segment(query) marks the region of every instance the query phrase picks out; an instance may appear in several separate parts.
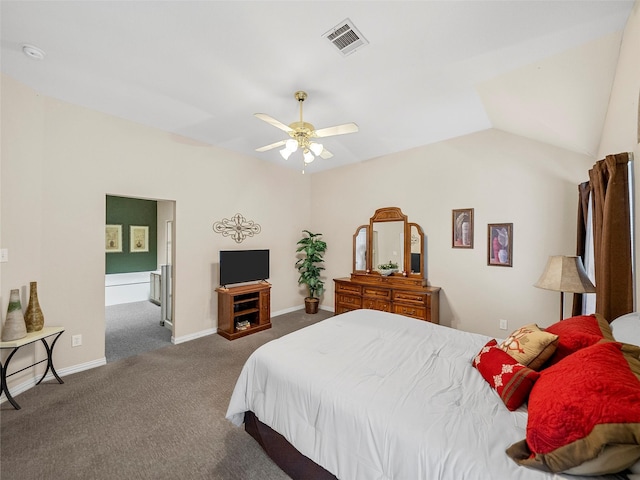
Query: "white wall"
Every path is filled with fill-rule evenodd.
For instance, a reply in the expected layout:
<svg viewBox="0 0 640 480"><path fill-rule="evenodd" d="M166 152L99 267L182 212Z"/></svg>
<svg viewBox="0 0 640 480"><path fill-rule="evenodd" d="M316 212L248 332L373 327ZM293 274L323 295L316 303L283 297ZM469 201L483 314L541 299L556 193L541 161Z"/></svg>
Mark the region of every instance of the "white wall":
<svg viewBox="0 0 640 480"><path fill-rule="evenodd" d="M640 90L640 1L636 1L634 8L627 22L623 37L615 79L611 95L605 124L599 147L599 158L603 158L607 155L625 152L634 152L634 173L636 189L634 206L635 210L636 239L635 246L637 267L638 253L640 246L640 229L636 226L640 225L640 207L638 201L638 185L640 181L640 145L638 136L640 135L640 108L639 104ZM636 274L636 302L640 299L640 283Z"/></svg>
<svg viewBox="0 0 640 480"><path fill-rule="evenodd" d="M310 228L310 176L217 148L200 144L134 123L45 97L6 76L2 76L1 187L1 216L3 224L0 245L9 250L10 262L1 264L0 281L1 309L5 315L10 288L21 288L25 307L28 281L38 281L39 299L48 325L64 325L67 330L56 346L56 366L58 370L104 360L104 335L105 267L104 250L105 198L106 194L175 201L175 336L178 340L212 331L217 327L217 263L219 250L239 248L269 248L271 252L272 312L301 306L303 297L298 287L295 264L295 244L304 228ZM262 233L239 244L212 231L212 224L236 213L262 225ZM35 354L25 347L11 362L16 370ZM11 384L19 384L34 374L31 369L11 378ZM71 348L71 335L83 334L83 346Z"/></svg>
<svg viewBox="0 0 640 480"><path fill-rule="evenodd" d="M324 233L327 241L328 279L349 275L351 266L352 238L357 226L367 223L377 207L399 206L411 221L421 225L425 233L429 284L441 287L440 320L442 324L465 330L503 337L508 333L498 329L498 319L508 319L510 329L532 322L545 326L558 321L560 294L532 287L543 270L549 255L574 253L577 210L577 184L587 179L587 171L594 161L590 157L496 130L481 132L350 166L313 175L313 208L316 231ZM487 266L487 223L513 223L513 268ZM452 249L451 210L460 208L474 208L475 236L473 249ZM330 288L324 300L333 302L333 282L327 282Z"/></svg>

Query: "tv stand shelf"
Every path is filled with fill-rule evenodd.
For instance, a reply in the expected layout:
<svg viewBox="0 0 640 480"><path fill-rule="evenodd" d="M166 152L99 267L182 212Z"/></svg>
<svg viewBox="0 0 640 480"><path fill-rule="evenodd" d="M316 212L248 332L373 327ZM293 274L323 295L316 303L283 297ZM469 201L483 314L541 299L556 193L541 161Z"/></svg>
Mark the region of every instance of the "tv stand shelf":
<svg viewBox="0 0 640 480"><path fill-rule="evenodd" d="M226 288L222 287L216 289L218 296L218 328L217 333L226 338L232 340L260 331L271 328L270 315L270 284L266 282L262 282L255 284ZM249 324L245 329L238 326L245 322Z"/></svg>

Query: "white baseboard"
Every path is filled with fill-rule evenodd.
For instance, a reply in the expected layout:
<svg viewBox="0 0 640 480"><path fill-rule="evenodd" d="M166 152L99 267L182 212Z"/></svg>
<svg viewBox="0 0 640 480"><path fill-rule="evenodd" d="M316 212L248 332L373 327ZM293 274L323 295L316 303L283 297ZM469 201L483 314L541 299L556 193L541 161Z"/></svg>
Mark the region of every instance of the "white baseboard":
<svg viewBox="0 0 640 480"><path fill-rule="evenodd" d="M214 334L217 332L217 329L209 329L187 335L178 337L171 337L171 342L175 344L185 343L185 342L206 336Z"/></svg>
<svg viewBox="0 0 640 480"><path fill-rule="evenodd" d="M304 309L304 305L300 305L298 306L292 307L274 312L272 312L271 318L281 315ZM319 309L331 312L335 311L333 307L329 306L324 306L320 305Z"/></svg>
<svg viewBox="0 0 640 480"><path fill-rule="evenodd" d="M296 306L284 309L277 311L271 312L271 318L276 317L285 314L289 313L302 309L304 309L304 305L300 306Z"/></svg>
<svg viewBox="0 0 640 480"><path fill-rule="evenodd" d="M56 371L61 378L65 376L101 366L106 365L106 359L104 356L103 358L89 362L84 363L61 369L56 369ZM36 377L32 378L20 384L10 388L10 392L13 397L34 387L41 376ZM50 373L44 378L43 382L51 380L56 380L54 374ZM0 397L0 404L8 401L4 393Z"/></svg>

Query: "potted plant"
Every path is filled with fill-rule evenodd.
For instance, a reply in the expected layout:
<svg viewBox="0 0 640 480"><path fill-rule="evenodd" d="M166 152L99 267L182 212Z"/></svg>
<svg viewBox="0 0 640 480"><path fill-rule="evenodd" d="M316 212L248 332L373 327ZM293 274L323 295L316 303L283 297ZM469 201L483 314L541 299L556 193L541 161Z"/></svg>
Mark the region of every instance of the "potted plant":
<svg viewBox="0 0 640 480"><path fill-rule="evenodd" d="M299 285L306 285L308 290L308 297L305 298L305 312L311 314L318 313L319 297L324 292L324 283L320 277L320 274L324 267L320 265L323 261L323 256L328 245L321 239L322 233L313 233L307 230L302 230L306 235L297 242L298 247L296 252L302 254L302 257L298 259L295 265L300 275L298 281Z"/></svg>

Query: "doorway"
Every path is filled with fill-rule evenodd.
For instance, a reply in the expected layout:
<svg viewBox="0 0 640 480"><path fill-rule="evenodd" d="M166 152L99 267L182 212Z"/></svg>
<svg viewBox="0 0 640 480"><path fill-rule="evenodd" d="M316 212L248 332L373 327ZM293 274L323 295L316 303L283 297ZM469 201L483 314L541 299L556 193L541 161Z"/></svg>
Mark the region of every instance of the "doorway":
<svg viewBox="0 0 640 480"><path fill-rule="evenodd" d="M173 269L175 246L175 200L148 199L107 195L106 221L107 229L122 235L114 241L120 245L106 254L105 283L105 355L107 363L166 346L171 345L174 333L173 308ZM109 241L114 242L113 233Z"/></svg>

